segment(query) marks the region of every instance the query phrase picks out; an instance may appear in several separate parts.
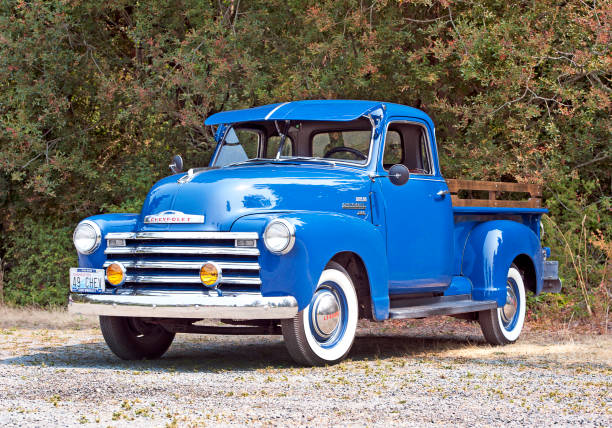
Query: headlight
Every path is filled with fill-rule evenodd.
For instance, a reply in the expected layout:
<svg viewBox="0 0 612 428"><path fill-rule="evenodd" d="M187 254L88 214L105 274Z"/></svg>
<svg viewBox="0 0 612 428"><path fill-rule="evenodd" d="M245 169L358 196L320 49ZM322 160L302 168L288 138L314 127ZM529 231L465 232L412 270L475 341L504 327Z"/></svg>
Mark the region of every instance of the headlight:
<svg viewBox="0 0 612 428"><path fill-rule="evenodd" d="M286 254L292 249L295 242L295 228L291 223L283 219L275 219L268 224L264 232L264 242L268 250L276 254Z"/></svg>
<svg viewBox="0 0 612 428"><path fill-rule="evenodd" d="M82 254L91 254L100 246L101 240L101 231L98 225L94 221L84 220L76 228L73 235L73 242L78 252Z"/></svg>

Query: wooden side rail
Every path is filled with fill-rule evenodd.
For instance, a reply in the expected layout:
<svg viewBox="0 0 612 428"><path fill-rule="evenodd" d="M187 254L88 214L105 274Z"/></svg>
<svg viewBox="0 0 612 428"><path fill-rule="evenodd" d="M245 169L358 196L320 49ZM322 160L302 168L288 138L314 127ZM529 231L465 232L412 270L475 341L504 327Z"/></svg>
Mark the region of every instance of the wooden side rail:
<svg viewBox="0 0 612 428"><path fill-rule="evenodd" d="M541 205L541 186L535 184L498 182L464 180L456 179L446 179L452 198L452 202L454 206L474 207L502 207L525 208L539 208ZM517 192L530 194L528 200L512 200L498 199L502 193L517 193ZM483 192L488 192L488 199L482 199L472 198L466 199L459 196L459 191L467 191L471 195L472 191Z"/></svg>

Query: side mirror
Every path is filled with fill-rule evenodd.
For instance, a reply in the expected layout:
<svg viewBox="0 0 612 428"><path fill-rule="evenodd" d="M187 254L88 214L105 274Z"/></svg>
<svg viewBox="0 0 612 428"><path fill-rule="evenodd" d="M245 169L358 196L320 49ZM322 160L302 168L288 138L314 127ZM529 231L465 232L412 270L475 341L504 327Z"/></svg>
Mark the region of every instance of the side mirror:
<svg viewBox="0 0 612 428"><path fill-rule="evenodd" d="M180 155L176 155L172 158L172 162L169 166L169 167L174 174L182 172L183 168L183 161L181 156Z"/></svg>
<svg viewBox="0 0 612 428"><path fill-rule="evenodd" d="M405 184L409 179L410 174L409 170L405 165L401 164L394 164L389 170L388 177L392 184L400 186Z"/></svg>

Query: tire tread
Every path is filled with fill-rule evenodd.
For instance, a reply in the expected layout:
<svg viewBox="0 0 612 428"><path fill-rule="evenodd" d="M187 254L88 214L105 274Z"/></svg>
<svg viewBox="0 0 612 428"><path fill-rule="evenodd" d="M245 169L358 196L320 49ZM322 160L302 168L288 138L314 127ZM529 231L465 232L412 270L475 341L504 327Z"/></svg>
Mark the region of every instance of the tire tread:
<svg viewBox="0 0 612 428"><path fill-rule="evenodd" d="M161 330L157 340L148 342L135 338L130 330L127 317L100 316L100 326L104 339L108 346L115 355L124 360L156 359L162 356L170 346L176 334L165 330Z"/></svg>

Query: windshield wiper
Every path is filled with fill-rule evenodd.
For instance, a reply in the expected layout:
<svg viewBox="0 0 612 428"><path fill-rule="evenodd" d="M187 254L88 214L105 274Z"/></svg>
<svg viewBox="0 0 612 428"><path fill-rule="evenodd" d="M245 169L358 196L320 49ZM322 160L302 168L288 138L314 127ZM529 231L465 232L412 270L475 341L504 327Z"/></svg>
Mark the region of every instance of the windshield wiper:
<svg viewBox="0 0 612 428"><path fill-rule="evenodd" d="M278 124L278 121L275 120L274 122L277 132L280 136L281 138L275 159L278 160L281 158L282 153L287 136L287 131L288 133L290 123L289 121L285 121L285 127L283 132L282 133Z"/></svg>

